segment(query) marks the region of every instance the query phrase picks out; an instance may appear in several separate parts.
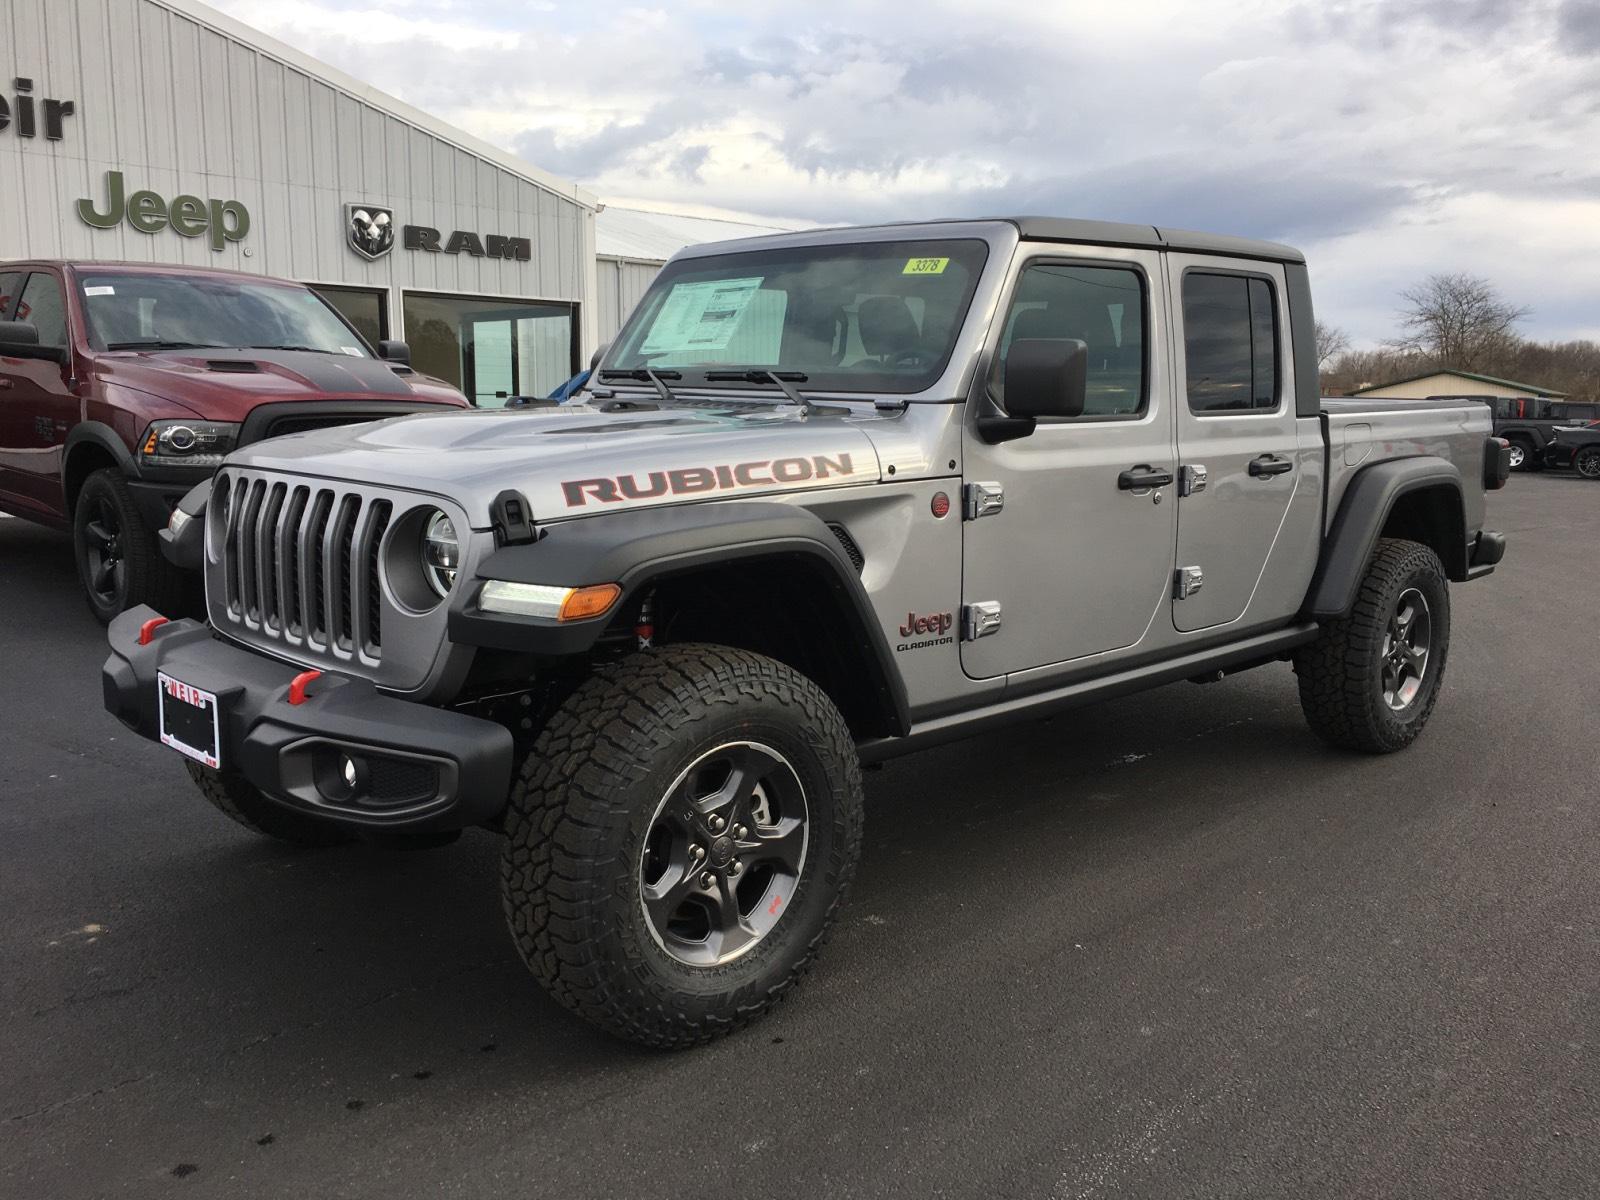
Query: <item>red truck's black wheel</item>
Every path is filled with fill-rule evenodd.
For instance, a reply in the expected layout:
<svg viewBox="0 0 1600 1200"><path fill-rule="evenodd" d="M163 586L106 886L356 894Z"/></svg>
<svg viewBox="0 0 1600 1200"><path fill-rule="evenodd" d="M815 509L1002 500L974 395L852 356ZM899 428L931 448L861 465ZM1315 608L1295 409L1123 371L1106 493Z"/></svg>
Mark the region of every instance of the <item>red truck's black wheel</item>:
<svg viewBox="0 0 1600 1200"><path fill-rule="evenodd" d="M104 468L89 475L80 489L74 510L73 543L79 573L91 611L104 624L127 609L143 603L165 615L176 615L183 600L183 576L161 555L156 536L144 523L127 482L117 468Z"/></svg>
<svg viewBox="0 0 1600 1200"><path fill-rule="evenodd" d="M1324 625L1317 640L1297 652L1294 662L1303 710L1313 731L1333 746L1375 753L1391 752L1405 747L1420 734L1436 702L1446 663L1450 630L1448 582L1440 558L1429 547L1407 540L1381 538L1349 614Z"/></svg>
<svg viewBox="0 0 1600 1200"><path fill-rule="evenodd" d="M824 940L853 875L861 838L862 792L857 749L837 708L811 680L768 658L723 646L683 645L642 653L595 672L552 718L524 763L509 802L501 897L520 955L553 998L612 1034L655 1047L688 1047L734 1030L780 1000L799 978Z"/></svg>

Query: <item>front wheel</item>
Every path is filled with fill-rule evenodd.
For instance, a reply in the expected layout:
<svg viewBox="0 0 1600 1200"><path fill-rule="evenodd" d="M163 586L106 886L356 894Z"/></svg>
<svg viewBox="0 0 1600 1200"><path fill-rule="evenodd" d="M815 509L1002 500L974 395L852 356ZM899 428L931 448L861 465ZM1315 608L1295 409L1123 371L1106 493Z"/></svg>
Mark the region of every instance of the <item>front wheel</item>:
<svg viewBox="0 0 1600 1200"><path fill-rule="evenodd" d="M1582 477L1593 480L1600 480L1600 446L1590 446L1582 449L1575 453L1573 460L1573 468Z"/></svg>
<svg viewBox="0 0 1600 1200"><path fill-rule="evenodd" d="M80 578L91 610L102 623L108 623L126 609L144 604L163 614L175 615L183 602L183 576L162 556L155 533L144 522L128 484L118 468L99 469L87 477L78 494L73 513L73 545Z"/></svg>
<svg viewBox="0 0 1600 1200"><path fill-rule="evenodd" d="M522 767L508 806L501 878L504 909L520 954L539 981L565 1007L617 1036L658 1048L684 1048L732 1031L780 1001L810 965L844 900L860 851L863 792L856 748L839 710L813 682L772 659L720 646L683 645L642 653L595 672L551 719Z"/></svg>
<svg viewBox="0 0 1600 1200"><path fill-rule="evenodd" d="M1522 441L1510 441L1509 446L1509 465L1512 470L1531 470L1532 453L1530 447Z"/></svg>
<svg viewBox="0 0 1600 1200"><path fill-rule="evenodd" d="M1380 539L1349 614L1325 625L1316 640L1297 652L1294 663L1303 711L1314 733L1336 747L1384 754L1406 747L1421 733L1436 702L1446 663L1450 629L1448 582L1438 556L1426 545L1399 539Z"/></svg>

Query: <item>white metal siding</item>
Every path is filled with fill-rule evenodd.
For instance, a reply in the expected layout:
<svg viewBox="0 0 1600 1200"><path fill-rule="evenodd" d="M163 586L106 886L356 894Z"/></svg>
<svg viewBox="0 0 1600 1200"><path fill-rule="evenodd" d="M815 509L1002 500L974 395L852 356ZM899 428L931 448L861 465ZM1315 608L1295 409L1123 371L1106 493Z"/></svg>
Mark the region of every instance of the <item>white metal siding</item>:
<svg viewBox="0 0 1600 1200"><path fill-rule="evenodd" d="M599 327L596 336L598 344L614 340L623 322L645 293L664 264L602 257L597 262L597 318Z"/></svg>
<svg viewBox="0 0 1600 1200"><path fill-rule="evenodd" d="M15 76L31 77L41 114L39 137L19 138L16 123L0 133L0 258L55 257L174 262L239 269L316 282L390 289L390 319L399 331L401 289L580 303L584 347L594 344L593 209L539 182L535 168L525 177L430 130L355 94L361 85L337 86L267 39L268 50L251 43L218 13L215 27L178 9L205 12L188 0L73 0L5 0L0 5L0 69L8 98ZM107 231L89 227L74 211L81 196L102 208L106 173L123 171L128 192L150 188L169 202L178 194L243 202L252 217L249 235L216 253L207 239L138 232L125 223ZM393 209L396 223L528 238L534 243L531 263L406 250L399 244L375 264L354 253L345 242L345 204L374 203ZM76 102L60 142L43 137L42 102L46 96Z"/></svg>

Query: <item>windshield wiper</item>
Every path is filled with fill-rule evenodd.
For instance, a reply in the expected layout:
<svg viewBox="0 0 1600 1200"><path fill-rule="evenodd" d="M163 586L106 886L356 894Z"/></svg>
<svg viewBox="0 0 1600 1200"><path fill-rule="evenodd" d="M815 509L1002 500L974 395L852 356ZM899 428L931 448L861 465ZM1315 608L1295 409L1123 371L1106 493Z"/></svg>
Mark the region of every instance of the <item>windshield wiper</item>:
<svg viewBox="0 0 1600 1200"><path fill-rule="evenodd" d="M242 349L262 349L330 354L336 353L335 351L311 346L287 344L253 344L237 348Z"/></svg>
<svg viewBox="0 0 1600 1200"><path fill-rule="evenodd" d="M798 371L780 371L764 368L741 368L705 371L706 382L743 382L761 385L774 384L781 390L789 401L809 416L821 411L817 405L792 386L791 382L807 383L808 374Z"/></svg>
<svg viewBox="0 0 1600 1200"><path fill-rule="evenodd" d="M662 399L670 403L677 403L676 397L663 381L665 379L677 380L683 378L680 371L668 369L658 371L648 367L632 369L604 369L598 373L601 381L617 379L628 379L652 384Z"/></svg>
<svg viewBox="0 0 1600 1200"><path fill-rule="evenodd" d="M141 340L107 343L107 351L130 350L162 350L216 348L230 348L218 344L156 339L141 339Z"/></svg>

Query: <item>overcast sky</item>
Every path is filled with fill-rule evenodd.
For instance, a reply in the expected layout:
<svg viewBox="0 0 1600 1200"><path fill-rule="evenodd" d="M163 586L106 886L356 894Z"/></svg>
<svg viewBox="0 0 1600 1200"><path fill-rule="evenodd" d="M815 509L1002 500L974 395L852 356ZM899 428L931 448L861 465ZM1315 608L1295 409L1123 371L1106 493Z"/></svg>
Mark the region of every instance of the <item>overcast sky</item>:
<svg viewBox="0 0 1600 1200"><path fill-rule="evenodd" d="M654 7L468 0L212 0L235 17L618 203L711 207L772 218L832 223L1023 212L1135 221L1286 240L1308 252L1319 315L1370 345L1391 334L1398 290L1436 270L1481 273L1534 312L1523 332L1542 338L1600 337L1600 0L1147 0L1081 4L1072 0L705 2Z"/></svg>

